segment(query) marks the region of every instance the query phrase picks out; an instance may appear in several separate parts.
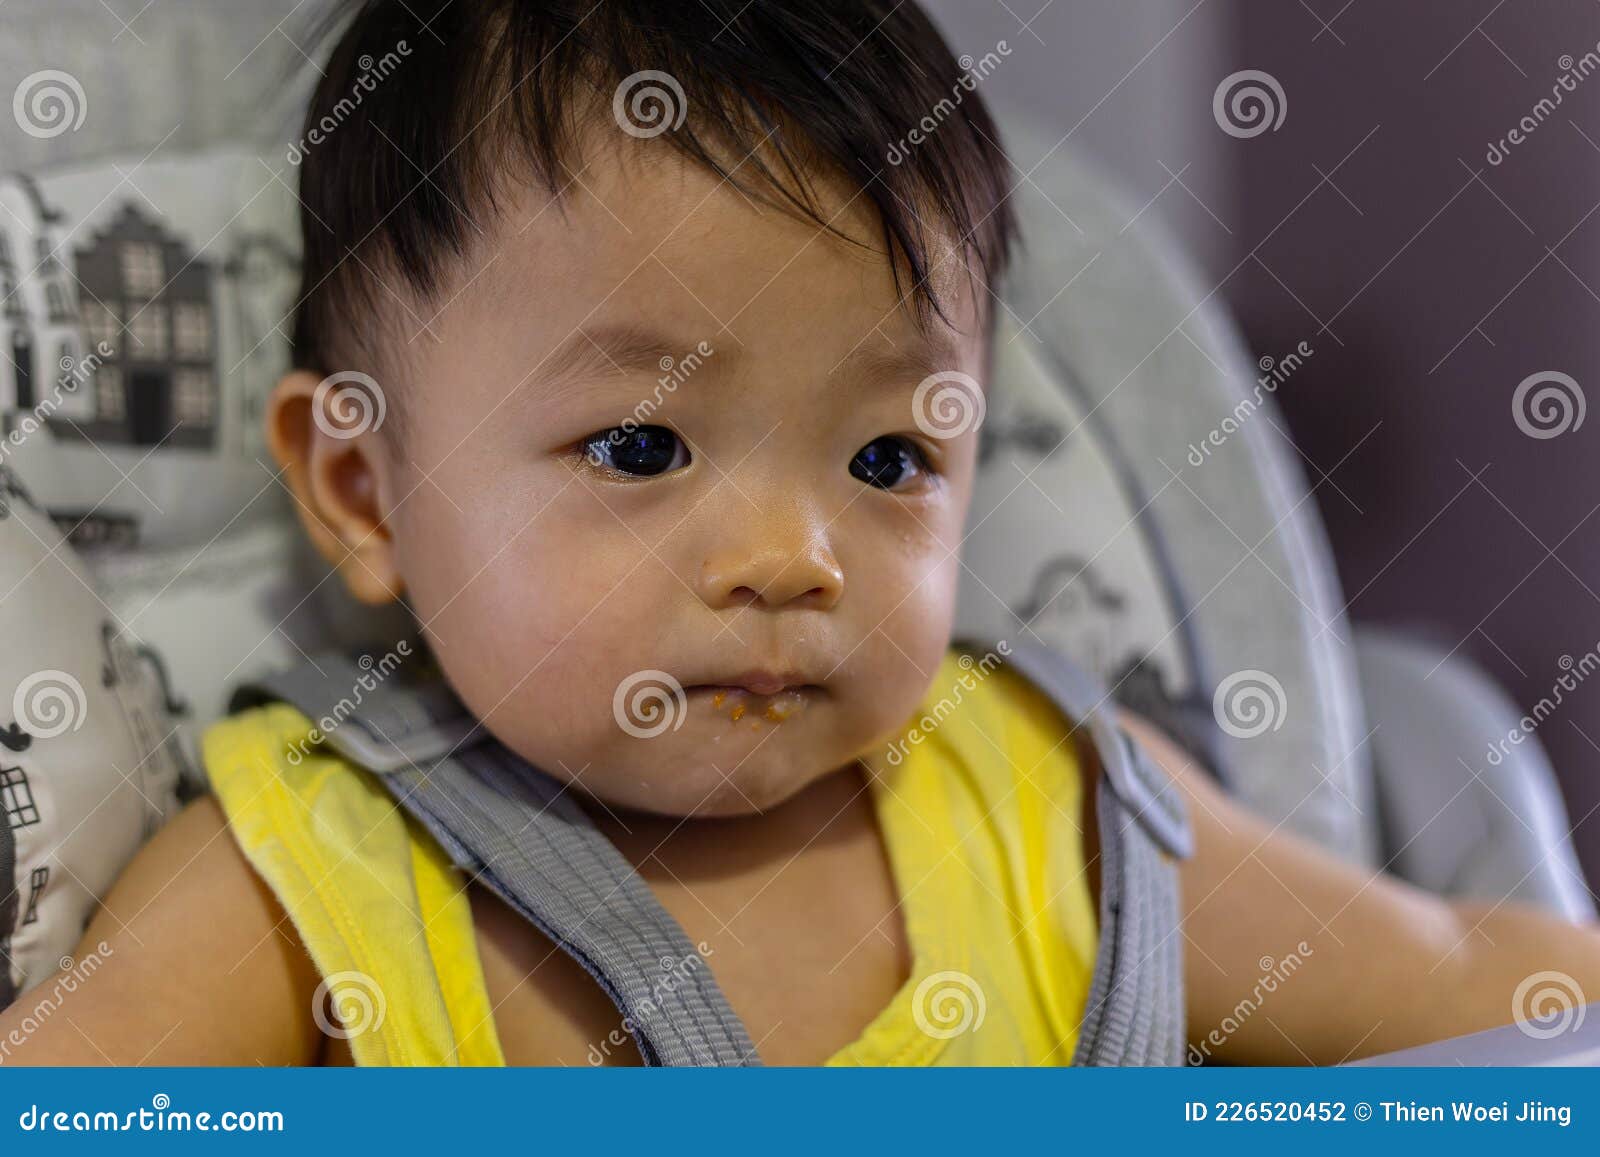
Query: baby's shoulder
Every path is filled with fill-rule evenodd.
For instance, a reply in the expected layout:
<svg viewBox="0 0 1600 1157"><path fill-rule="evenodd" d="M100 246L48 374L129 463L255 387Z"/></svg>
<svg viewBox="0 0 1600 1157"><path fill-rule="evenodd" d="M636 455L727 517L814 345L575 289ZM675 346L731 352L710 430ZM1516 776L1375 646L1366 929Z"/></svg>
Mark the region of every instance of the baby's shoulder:
<svg viewBox="0 0 1600 1157"><path fill-rule="evenodd" d="M70 1015L43 1023L13 1055L23 1063L80 1064L310 1064L317 1060L321 1042L309 1012L317 975L277 902L229 835L226 816L211 796L202 796L185 807L142 846L93 914L77 954L80 964L94 961L93 978L71 986L58 979L51 991ZM21 1014L30 1003L19 1000L15 1010Z"/></svg>

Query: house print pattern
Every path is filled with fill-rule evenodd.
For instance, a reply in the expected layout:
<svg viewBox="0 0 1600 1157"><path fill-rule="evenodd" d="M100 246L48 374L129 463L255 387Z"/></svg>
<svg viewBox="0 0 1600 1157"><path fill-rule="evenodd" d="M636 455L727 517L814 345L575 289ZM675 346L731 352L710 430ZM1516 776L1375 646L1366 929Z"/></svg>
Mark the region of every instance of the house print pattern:
<svg viewBox="0 0 1600 1157"><path fill-rule="evenodd" d="M62 225L61 215L44 202L35 183L23 174L8 178L9 190L13 194L0 217L0 410L29 411L48 395L63 366L76 365L83 348L72 278L52 240Z"/></svg>
<svg viewBox="0 0 1600 1157"><path fill-rule="evenodd" d="M184 536L204 541L257 494L253 463L265 457L263 418L266 397L288 366L288 326L298 299L299 263L294 243L297 209L291 193L261 196L257 160L242 154L224 159L152 161L141 170L140 192L130 193L113 168L38 175L0 172L0 438L24 437L18 461L44 508L74 546L109 555ZM203 190L239 188L244 205ZM176 498L170 503L153 498L161 490Z"/></svg>
<svg viewBox="0 0 1600 1157"><path fill-rule="evenodd" d="M30 788L28 777L20 766L0 767L0 804L4 809L9 825L13 830L39 823L41 818Z"/></svg>
<svg viewBox="0 0 1600 1157"><path fill-rule="evenodd" d="M128 202L75 256L81 315L88 346L100 351L110 350L94 371L94 416L79 431L98 443L123 443L138 446L170 445L211 448L215 443L219 409L212 266L146 215L136 202Z"/></svg>
<svg viewBox="0 0 1600 1157"><path fill-rule="evenodd" d="M4 857L8 862L14 859L15 831L41 823L41 815L33 797L27 774L21 766L8 766L0 761L0 807L4 812L6 830L0 835L9 854ZM9 973L11 940L17 923L20 880L4 879L0 883L0 943L0 969L6 973L0 980L0 995L9 995L10 985ZM34 909L48 877L30 873L29 911Z"/></svg>

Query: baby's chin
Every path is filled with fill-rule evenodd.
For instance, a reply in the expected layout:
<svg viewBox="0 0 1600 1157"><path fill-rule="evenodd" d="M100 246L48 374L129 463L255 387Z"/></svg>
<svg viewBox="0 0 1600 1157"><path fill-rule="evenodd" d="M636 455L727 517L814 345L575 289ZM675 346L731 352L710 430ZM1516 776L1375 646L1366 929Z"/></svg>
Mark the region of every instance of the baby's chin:
<svg viewBox="0 0 1600 1157"><path fill-rule="evenodd" d="M716 743L718 733L687 726L674 733L609 745L609 750L594 753L575 786L607 806L675 818L727 818L771 812L830 774L852 767L862 749L847 736L848 727L796 727L793 721L728 734Z"/></svg>
<svg viewBox="0 0 1600 1157"><path fill-rule="evenodd" d="M880 748L898 721L883 713L881 700L867 703L816 688L761 694L714 688L690 688L684 695L619 696L579 739L570 729L560 738L490 725L500 738L529 761L607 807L676 818L729 818L773 811L828 775L852 767L861 756ZM554 738L560 749L552 752L544 745Z"/></svg>
<svg viewBox="0 0 1600 1157"><path fill-rule="evenodd" d="M819 780L854 764L854 759L798 759L791 757L747 763L732 769L719 768L711 762L676 766L653 765L647 769L607 771L591 766L582 777L581 790L609 807L681 819L735 818L773 811Z"/></svg>
<svg viewBox="0 0 1600 1157"><path fill-rule="evenodd" d="M857 713L821 689L788 690L766 694L709 688L657 694L647 689L638 695L619 694L599 711L587 713L591 726L557 735L523 729L529 715L505 713L489 725L502 741L538 767L608 807L677 818L731 817L766 812L779 806L827 774L850 765L871 735L858 735Z"/></svg>

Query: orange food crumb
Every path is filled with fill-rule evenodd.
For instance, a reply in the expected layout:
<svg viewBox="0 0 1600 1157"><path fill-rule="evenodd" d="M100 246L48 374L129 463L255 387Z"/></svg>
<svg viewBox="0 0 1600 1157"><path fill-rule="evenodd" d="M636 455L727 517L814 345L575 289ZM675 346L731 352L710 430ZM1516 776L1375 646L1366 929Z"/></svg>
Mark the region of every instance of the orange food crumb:
<svg viewBox="0 0 1600 1157"><path fill-rule="evenodd" d="M734 706L731 712L731 720L738 721L745 713L746 709L745 705L741 703Z"/></svg>

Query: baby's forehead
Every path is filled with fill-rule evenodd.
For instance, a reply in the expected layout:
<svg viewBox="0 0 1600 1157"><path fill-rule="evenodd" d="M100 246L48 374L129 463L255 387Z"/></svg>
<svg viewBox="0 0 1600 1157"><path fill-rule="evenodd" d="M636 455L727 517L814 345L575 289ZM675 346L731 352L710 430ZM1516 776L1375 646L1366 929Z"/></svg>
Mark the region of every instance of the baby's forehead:
<svg viewBox="0 0 1600 1157"><path fill-rule="evenodd" d="M583 332L632 324L689 339L776 356L800 354L823 338L854 346L928 344L938 349L942 320L921 326L913 316L903 277L897 282L872 204L838 180L819 173L810 187L837 236L812 221L752 197L663 144L648 141L621 148L600 143L585 151L580 168L559 196L533 184L517 188L467 258L450 310L515 316L553 343ZM953 246L935 250L928 285L946 303L954 340L974 329L975 307L966 267Z"/></svg>
<svg viewBox="0 0 1600 1157"><path fill-rule="evenodd" d="M827 264L847 264L864 273L889 267L873 206L836 178L817 173L810 182L829 227L853 241L826 245L826 229L751 194L660 141L616 142L592 133L566 183L554 192L536 183L517 183L496 218L482 223L477 264L486 268L492 258L501 269L483 271L489 285L503 284L508 274L523 275L532 270L597 281L605 288L621 283L642 266L664 265L683 272L714 266L730 279L745 268L764 274L764 280L808 274ZM697 293L702 287L685 282L682 293Z"/></svg>

